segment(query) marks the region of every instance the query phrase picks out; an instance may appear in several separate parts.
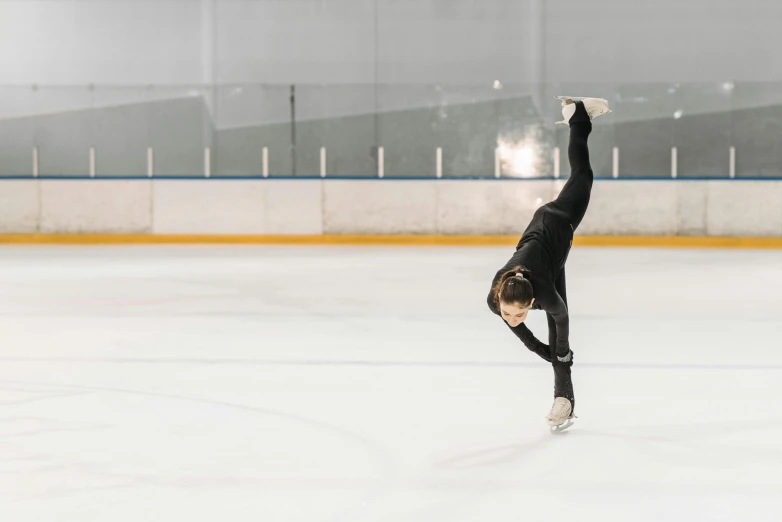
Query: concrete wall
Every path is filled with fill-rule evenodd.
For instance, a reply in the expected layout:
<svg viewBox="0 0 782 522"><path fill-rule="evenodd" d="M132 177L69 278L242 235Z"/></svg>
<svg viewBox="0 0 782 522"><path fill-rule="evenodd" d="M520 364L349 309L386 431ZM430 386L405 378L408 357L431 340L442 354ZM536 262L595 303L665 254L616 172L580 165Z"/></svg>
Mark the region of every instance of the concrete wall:
<svg viewBox="0 0 782 522"><path fill-rule="evenodd" d="M782 41L775 25L782 12L782 5L766 0L659 0L655 2L552 0L3 0L0 4L0 61L3 84L84 85L277 84L373 85L379 90L372 97L372 104L383 104L381 85L491 85L494 80L509 84L601 85L659 83L782 82L782 67L776 65L774 51Z"/></svg>
<svg viewBox="0 0 782 522"><path fill-rule="evenodd" d="M4 84L78 85L94 84L129 84L142 85L152 83L177 84L202 82L203 55L201 43L203 36L201 2L196 0L4 0L0 4L0 63L3 72L0 81Z"/></svg>
<svg viewBox="0 0 782 522"><path fill-rule="evenodd" d="M218 51L217 69L220 81L226 83L259 82L302 83L376 83L387 84L491 81L500 78L507 82L523 81L529 51L530 2L514 0L296 0L267 0L258 2L242 1L218 1L216 14Z"/></svg>
<svg viewBox="0 0 782 522"><path fill-rule="evenodd" d="M782 4L762 0L754 0L744 3L731 0L659 0L652 2L629 2L625 0L601 0L586 2L575 0L546 0L547 28L546 34L547 76L565 81L621 81L630 82L747 80L752 81L780 81L782 70L779 66L767 67L762 65L773 59L774 52L759 35L773 34L775 22L782 14Z"/></svg>
<svg viewBox="0 0 782 522"><path fill-rule="evenodd" d="M775 52L782 40L775 23L782 15L782 5L766 0L659 0L652 2L553 0L5 0L0 3L0 54L4 83L81 84L200 83L210 74L217 83L486 83L498 79L504 82L616 82L782 81L782 69L775 64Z"/></svg>
<svg viewBox="0 0 782 522"><path fill-rule="evenodd" d="M52 233L244 234L386 234L511 235L520 234L536 209L559 193L562 181L509 181L225 180L105 180L99 181L9 180L0 182L0 231L7 233L47 232ZM741 181L598 181L595 185L590 210L577 233L587 235L782 236L782 181Z"/></svg>

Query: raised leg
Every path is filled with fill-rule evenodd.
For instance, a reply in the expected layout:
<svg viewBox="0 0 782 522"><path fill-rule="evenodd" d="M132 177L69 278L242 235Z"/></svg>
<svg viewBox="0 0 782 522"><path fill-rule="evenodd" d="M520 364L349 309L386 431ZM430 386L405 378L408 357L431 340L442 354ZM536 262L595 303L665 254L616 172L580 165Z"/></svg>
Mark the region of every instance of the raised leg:
<svg viewBox="0 0 782 522"><path fill-rule="evenodd" d="M590 199L594 176L590 163L588 146L587 141L592 129L592 124L582 102L576 102L576 111L570 121L570 138L568 150L568 156L571 169L571 175L559 195L551 204L567 215L572 226L575 231L585 215Z"/></svg>

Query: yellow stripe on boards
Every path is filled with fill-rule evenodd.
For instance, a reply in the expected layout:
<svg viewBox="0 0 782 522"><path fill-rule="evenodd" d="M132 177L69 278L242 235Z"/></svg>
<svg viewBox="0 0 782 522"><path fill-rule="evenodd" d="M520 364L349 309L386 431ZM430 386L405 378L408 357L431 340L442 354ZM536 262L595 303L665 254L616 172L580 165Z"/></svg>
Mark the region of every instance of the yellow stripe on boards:
<svg viewBox="0 0 782 522"><path fill-rule="evenodd" d="M373 245L468 246L515 245L519 238L515 236L450 236L428 235L202 235L194 234L180 235L128 234L0 234L0 244L55 244L70 245L165 244L215 244L296 245Z"/></svg>
<svg viewBox="0 0 782 522"><path fill-rule="evenodd" d="M705 248L760 249L782 249L782 237L712 237L700 236L696 237L678 236L576 236L574 246L599 247L631 247L654 248Z"/></svg>
<svg viewBox="0 0 782 522"><path fill-rule="evenodd" d="M200 245L215 244L238 245L339 245L364 246L515 246L520 236L412 235L181 235L129 234L0 234L0 244L32 245L37 244L64 245L112 245L157 244L166 245L187 244ZM658 248L736 248L759 249L782 249L782 238L744 237L595 236L576 236L574 246L587 247L635 247Z"/></svg>

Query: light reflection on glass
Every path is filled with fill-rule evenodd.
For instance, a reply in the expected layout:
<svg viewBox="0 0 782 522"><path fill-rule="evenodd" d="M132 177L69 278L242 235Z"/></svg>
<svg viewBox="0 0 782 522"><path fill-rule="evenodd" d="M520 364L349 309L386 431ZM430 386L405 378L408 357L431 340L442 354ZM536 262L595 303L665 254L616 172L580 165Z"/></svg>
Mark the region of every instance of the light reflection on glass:
<svg viewBox="0 0 782 522"><path fill-rule="evenodd" d="M500 165L500 170L503 175L511 177L524 178L541 177L542 155L540 149L540 143L535 138L535 130L524 132L524 135L517 139L507 135L501 135L498 139L497 146Z"/></svg>

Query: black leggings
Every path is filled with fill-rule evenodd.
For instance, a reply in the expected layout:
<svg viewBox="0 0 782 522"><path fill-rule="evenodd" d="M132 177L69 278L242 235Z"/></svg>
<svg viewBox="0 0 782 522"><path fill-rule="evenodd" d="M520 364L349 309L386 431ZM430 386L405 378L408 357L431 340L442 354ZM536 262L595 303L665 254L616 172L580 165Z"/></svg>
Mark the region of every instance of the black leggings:
<svg viewBox="0 0 782 522"><path fill-rule="evenodd" d="M592 125L582 103L579 102L570 127L570 137L568 149L568 156L571 169L571 175L557 198L548 205L566 216L574 231L578 228L587 210L594 178L589 159L589 153L587 141L592 129Z"/></svg>
<svg viewBox="0 0 782 522"><path fill-rule="evenodd" d="M592 125L582 103L578 103L577 109L571 121L568 154L571 170L571 175L557 198L549 204L552 208L567 216L574 232L578 227L585 214L589 203L594 177L590 164L587 142ZM568 363L560 363L552 352L555 380L555 397L565 397L570 400L574 411L575 407L575 401L571 374L572 360ZM563 267L555 281L555 288L567 306L565 271ZM547 313L549 332L549 342L551 347L556 346L556 325L553 318Z"/></svg>

